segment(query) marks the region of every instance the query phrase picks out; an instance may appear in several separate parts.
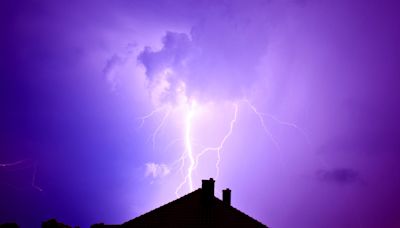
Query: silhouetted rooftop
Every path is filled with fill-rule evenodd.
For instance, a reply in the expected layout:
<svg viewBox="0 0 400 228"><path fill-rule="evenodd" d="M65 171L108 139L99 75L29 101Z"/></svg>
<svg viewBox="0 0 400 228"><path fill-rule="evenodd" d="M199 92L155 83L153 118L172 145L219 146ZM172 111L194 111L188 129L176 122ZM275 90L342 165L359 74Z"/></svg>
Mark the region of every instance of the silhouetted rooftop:
<svg viewBox="0 0 400 228"><path fill-rule="evenodd" d="M200 188L180 198L140 216L123 224L122 227L204 227L246 227L250 228L255 227L266 227L265 225L254 219L230 205L230 189L229 192L229 201L225 202L219 199L214 196L214 180L210 179L210 180L203 181L203 186ZM204 185L209 183L212 180L212 189L205 189Z"/></svg>

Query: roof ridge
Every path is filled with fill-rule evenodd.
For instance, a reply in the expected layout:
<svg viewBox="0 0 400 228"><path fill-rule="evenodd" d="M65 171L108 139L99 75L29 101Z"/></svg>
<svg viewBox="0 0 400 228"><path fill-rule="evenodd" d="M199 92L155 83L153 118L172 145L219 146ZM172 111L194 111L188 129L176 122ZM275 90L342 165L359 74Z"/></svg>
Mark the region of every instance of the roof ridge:
<svg viewBox="0 0 400 228"><path fill-rule="evenodd" d="M263 225L266 226L266 225L254 218L245 213L238 209L232 206L230 206L230 207L240 213L241 213L251 219L254 220Z"/></svg>
<svg viewBox="0 0 400 228"><path fill-rule="evenodd" d="M134 220L138 219L147 215L150 213L151 213L163 207L165 207L172 204L173 203L183 199L194 193L196 193L203 188L199 188L195 190L186 194L187 195L184 195L174 200L169 202L154 209L143 214L128 221L122 224L126 224Z"/></svg>
<svg viewBox="0 0 400 228"><path fill-rule="evenodd" d="M267 227L266 225L254 218L240 210L235 207L231 205L228 205L224 203L223 202L222 200L215 196L213 197L216 199L226 207L234 210L235 211L239 212L240 213L253 220L254 220L262 225L266 226Z"/></svg>

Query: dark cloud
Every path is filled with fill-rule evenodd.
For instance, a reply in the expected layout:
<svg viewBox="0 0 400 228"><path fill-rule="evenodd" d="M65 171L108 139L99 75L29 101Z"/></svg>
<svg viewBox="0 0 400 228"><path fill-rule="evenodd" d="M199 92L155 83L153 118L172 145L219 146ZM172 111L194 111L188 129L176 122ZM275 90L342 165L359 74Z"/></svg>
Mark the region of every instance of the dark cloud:
<svg viewBox="0 0 400 228"><path fill-rule="evenodd" d="M151 47L145 47L145 48L138 57L138 59L146 68L146 74L149 80L151 81L155 80L155 77L167 68L174 68L174 69L183 67L183 62L188 59L190 53L192 52L193 46L192 42L187 34L183 33L167 32L163 38L162 41L163 46L161 50L154 51Z"/></svg>
<svg viewBox="0 0 400 228"><path fill-rule="evenodd" d="M155 51L150 47L146 47L138 56L138 61L144 65L146 69L146 75L149 82L149 88L152 94L153 90L161 89L160 93L156 95L157 102L164 103L169 102L176 103L178 98L178 94L177 92L182 84L182 80L185 76L185 65L195 53L195 49L192 42L187 34L183 33L167 32L165 36L163 37L162 42L163 47L159 50ZM168 83L168 85L163 86L162 83Z"/></svg>
<svg viewBox="0 0 400 228"><path fill-rule="evenodd" d="M325 170L319 170L316 172L317 178L321 181L334 183L342 185L351 184L359 182L361 182L361 180L360 176L358 172L352 169L344 168L337 168L339 169Z"/></svg>

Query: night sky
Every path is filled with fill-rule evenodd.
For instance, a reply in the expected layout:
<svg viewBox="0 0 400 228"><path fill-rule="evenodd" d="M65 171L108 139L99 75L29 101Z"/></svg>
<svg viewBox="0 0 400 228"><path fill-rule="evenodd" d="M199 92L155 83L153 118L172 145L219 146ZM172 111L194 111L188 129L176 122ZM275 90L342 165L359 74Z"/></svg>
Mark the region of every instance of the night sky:
<svg viewBox="0 0 400 228"><path fill-rule="evenodd" d="M216 178L216 197L227 187L232 188L232 205L245 213L269 226L279 228L345 228L400 227L400 59L400 6L396 1L294 0L175 0L56 1L52 0L1 0L0 5L0 223L17 222L23 227L39 227L42 221L54 218L67 224L85 227L100 222L119 224L201 187L201 179Z"/></svg>

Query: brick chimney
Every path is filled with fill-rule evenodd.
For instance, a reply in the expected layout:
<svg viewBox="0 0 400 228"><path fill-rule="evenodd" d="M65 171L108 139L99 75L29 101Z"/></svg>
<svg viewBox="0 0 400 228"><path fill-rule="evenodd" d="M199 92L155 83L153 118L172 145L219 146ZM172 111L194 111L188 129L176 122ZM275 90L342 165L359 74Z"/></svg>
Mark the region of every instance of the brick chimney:
<svg viewBox="0 0 400 228"><path fill-rule="evenodd" d="M223 203L229 206L231 205L231 191L228 187L227 189L223 190Z"/></svg>

